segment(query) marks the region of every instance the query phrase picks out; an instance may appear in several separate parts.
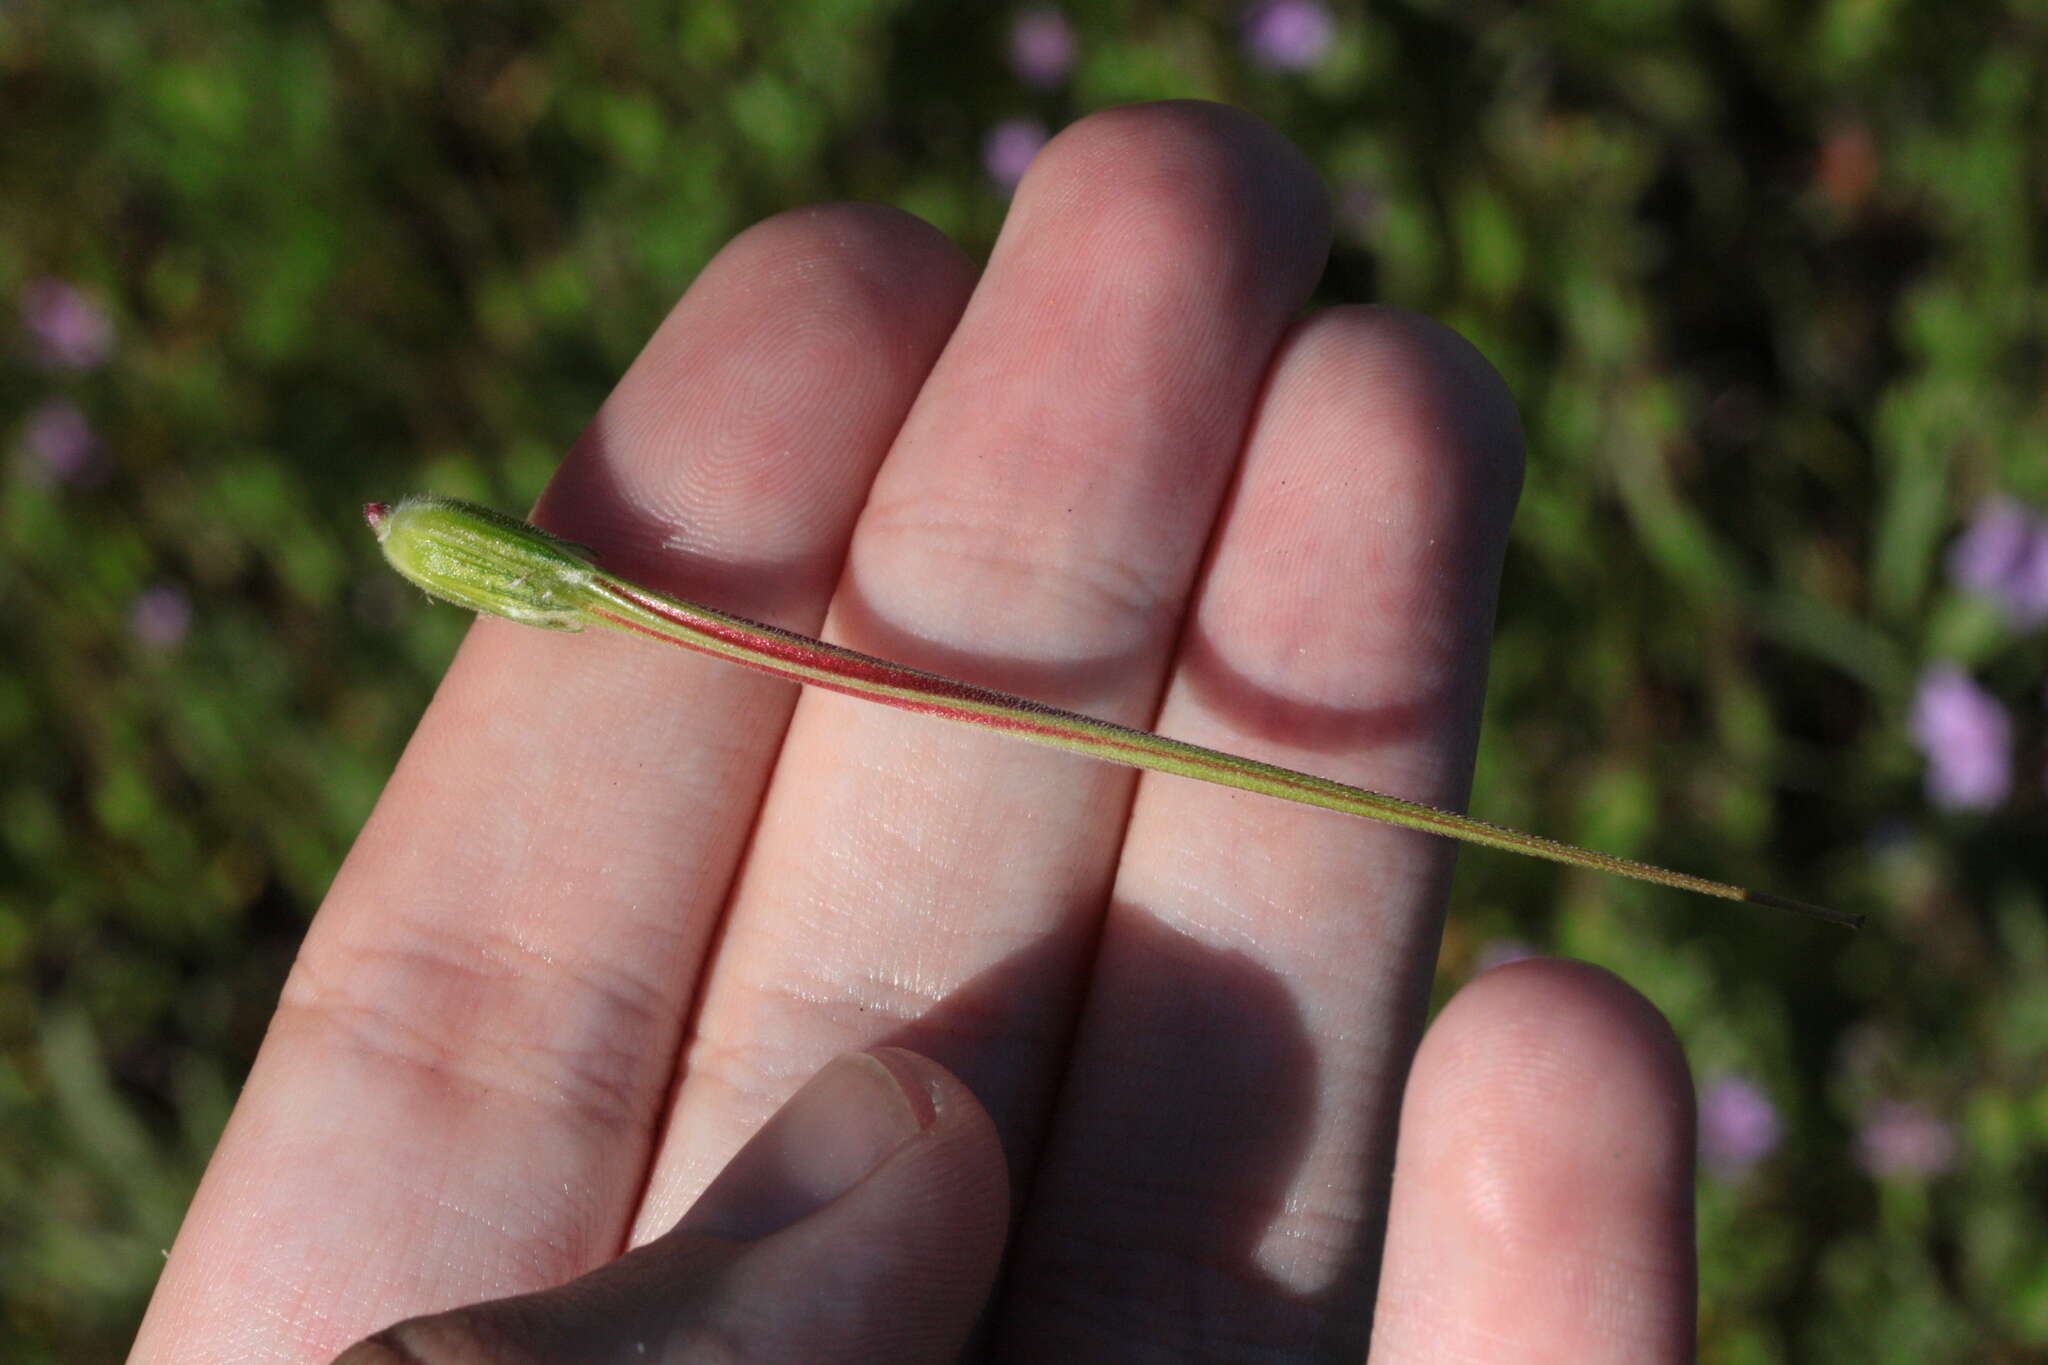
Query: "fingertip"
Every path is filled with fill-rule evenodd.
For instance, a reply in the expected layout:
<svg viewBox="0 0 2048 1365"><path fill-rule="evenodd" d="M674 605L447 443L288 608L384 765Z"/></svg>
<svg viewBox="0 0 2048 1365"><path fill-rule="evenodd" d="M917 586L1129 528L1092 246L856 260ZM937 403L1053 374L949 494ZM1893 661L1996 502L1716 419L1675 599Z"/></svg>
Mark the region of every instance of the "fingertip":
<svg viewBox="0 0 2048 1365"><path fill-rule="evenodd" d="M535 522L602 549L608 568L756 616L779 615L761 580L784 580L776 595L830 589L855 514L881 460L965 307L976 277L972 260L939 230L908 213L879 204L834 203L789 210L755 223L726 244L690 283L572 449L534 511ZM705 579L672 579L681 566Z"/></svg>
<svg viewBox="0 0 2048 1365"><path fill-rule="evenodd" d="M1170 99L1122 105L1096 111L1067 126L1050 142L1032 168L1039 180L1051 179L1055 167L1065 176L1077 174L1107 189L1130 170L1134 154L1167 163L1225 164L1268 190L1267 204L1275 218L1293 221L1308 229L1316 241L1327 244L1332 216L1328 192L1314 163L1295 142L1271 124L1240 107L1198 99Z"/></svg>
<svg viewBox="0 0 2048 1365"><path fill-rule="evenodd" d="M1520 1068L1553 1076L1560 1083L1598 1091L1604 1082L1669 1096L1673 1103L1690 1104L1690 1070L1678 1038L1659 1008L1621 978L1597 965L1563 958L1536 956L1510 961L1479 975L1451 999L1425 1038L1424 1047L1446 1053L1442 1066L1468 1069L1482 1075Z"/></svg>
<svg viewBox="0 0 2048 1365"><path fill-rule="evenodd" d="M763 1358L917 1361L948 1361L959 1355L993 1288L1010 1222L1007 1168L993 1121L965 1085L938 1063L900 1048L852 1055L890 1072L906 1097L922 1097L929 1123L916 1138L901 1145L861 1181L822 1209L755 1245L732 1268L729 1280L741 1296L765 1311L727 1315L726 1337L758 1348Z"/></svg>
<svg viewBox="0 0 2048 1365"><path fill-rule="evenodd" d="M1007 1163L994 1121L967 1085L937 1061L903 1048L879 1047L860 1055L888 1069L910 1105L918 1111L932 1151L908 1148L897 1154L911 1169L902 1177L922 1191L920 1198L948 1200L958 1205L967 1226L993 1231L998 1242L1007 1231L1009 1191Z"/></svg>
<svg viewBox="0 0 2048 1365"><path fill-rule="evenodd" d="M676 1226L685 1233L748 1240L763 1238L812 1214L869 1177L906 1144L938 1127L942 1121L962 1122L954 1111L973 1098L946 1089L959 1084L933 1062L897 1048L849 1053L832 1060L796 1092L735 1155Z"/></svg>
<svg viewBox="0 0 2048 1365"><path fill-rule="evenodd" d="M958 1078L935 1061L904 1048L884 1046L871 1049L861 1055L888 1071L917 1115L922 1128L930 1130L938 1126L942 1118L959 1123L961 1106L978 1110L979 1104Z"/></svg>
<svg viewBox="0 0 2048 1365"><path fill-rule="evenodd" d="M1689 1072L1675 1035L1653 1004L1611 974L1587 964L1533 958L1484 973L1456 996L1427 1033L1407 1086L1380 1304L1380 1330L1388 1360L1423 1358L1424 1347L1444 1339L1537 1344L1586 1361L1686 1359L1690 1349L1694 1300L1692 1189L1693 1108Z"/></svg>
<svg viewBox="0 0 2048 1365"><path fill-rule="evenodd" d="M1275 373L1275 393L1290 389L1291 421L1315 414L1350 423L1361 457L1383 466L1377 482L1389 482L1389 496L1407 495L1415 505L1393 509L1392 515L1413 524L1432 512L1442 533L1472 525L1494 540L1503 540L1522 487L1525 459L1521 420L1511 389L1486 356L1457 331L1425 315L1389 305L1339 304L1303 317L1284 346Z"/></svg>
<svg viewBox="0 0 2048 1365"><path fill-rule="evenodd" d="M1045 250L1111 268L1137 292L1184 287L1188 278L1239 278L1247 307L1297 308L1321 273L1330 242L1331 214L1323 181L1305 154L1273 127L1241 109L1196 99L1131 104L1092 113L1062 130L1033 161L1016 195L1003 235L1010 238L1020 222Z"/></svg>
<svg viewBox="0 0 2048 1365"><path fill-rule="evenodd" d="M884 204L843 201L795 207L762 219L733 238L714 261L717 269L744 277L752 288L777 287L784 279L800 289L807 286L857 296L863 319L878 329L950 329L973 286L977 267L967 253L940 229L909 212Z"/></svg>
<svg viewBox="0 0 2048 1365"><path fill-rule="evenodd" d="M1424 1160L1463 1188L1471 1214L1503 1245L1540 1245L1585 1233L1588 1197L1602 1201L1618 1220L1646 1211L1689 1219L1694 1118L1689 1068L1674 1032L1657 1008L1621 979L1593 964L1533 957L1485 972L1455 996L1426 1035L1407 1093L1416 1123L1443 1139Z"/></svg>
<svg viewBox="0 0 2048 1365"><path fill-rule="evenodd" d="M971 1090L938 1062L901 1048L885 1047L839 1056L795 1094L730 1161L668 1237L649 1244L710 1237L759 1243L764 1260L777 1266L817 1253L816 1285L915 1272L951 1284L971 1284L984 1263L990 1277L1009 1223L1007 1167L994 1124ZM871 1248L865 1258L834 1257L831 1249L857 1245ZM845 1287L838 1296L858 1298L860 1293Z"/></svg>

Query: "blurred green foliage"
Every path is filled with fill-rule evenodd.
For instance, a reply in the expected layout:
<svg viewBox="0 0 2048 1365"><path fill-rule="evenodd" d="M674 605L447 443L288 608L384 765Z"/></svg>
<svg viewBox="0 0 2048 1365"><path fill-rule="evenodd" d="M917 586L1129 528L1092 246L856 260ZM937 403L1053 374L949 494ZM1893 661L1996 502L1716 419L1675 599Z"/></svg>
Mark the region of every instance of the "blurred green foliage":
<svg viewBox="0 0 2048 1365"><path fill-rule="evenodd" d="M878 0L401 4L393 0L11 0L0 17L0 300L57 277L109 315L115 347L104 365L53 370L7 316L0 344L0 632L0 1244L0 1331L13 1361L112 1359L124 1346L254 1048L297 939L464 625L377 572L355 510L366 498L421 487L521 508L691 274L739 227L781 209L836 196L898 203L985 251L1005 210L978 147L1001 119L1059 123L1117 101L1197 95L1251 107L1302 144L1330 177L1341 218L1325 299L1385 298L1444 317L1491 356L1522 401L1532 457L1506 588L1475 810L1511 824L1872 913L1861 937L1498 856L1465 859L1443 960L1441 995L1496 941L1524 940L1614 967L1671 1015L1700 1073L1751 1077L1778 1109L1784 1140L1745 1171L1702 1179L1703 1334L1711 1360L2048 1360L2048 932L2041 729L2045 644L1949 585L1942 553L1975 502L1997 492L2047 502L2048 7L2039 0L1337 5L1334 44L1306 71L1265 71L1244 59L1234 4L1072 4L1080 59L1069 81L1034 91L1004 64L1009 9ZM1905 722L1919 672L1936 658L1960 661L2019 715L2020 778L2000 810L1947 815L1930 807ZM1956 1134L1951 1170L1875 1177L1852 1161L1859 1124L1885 1099L1917 1105ZM57 477L35 451L36 413L72 402L99 439L84 474ZM152 588L191 618L144 619Z"/></svg>

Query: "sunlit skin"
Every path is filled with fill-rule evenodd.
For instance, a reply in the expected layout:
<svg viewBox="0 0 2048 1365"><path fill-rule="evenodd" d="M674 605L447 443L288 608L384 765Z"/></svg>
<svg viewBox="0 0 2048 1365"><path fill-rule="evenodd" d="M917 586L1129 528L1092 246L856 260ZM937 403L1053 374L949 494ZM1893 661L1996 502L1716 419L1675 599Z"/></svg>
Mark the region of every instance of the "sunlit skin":
<svg viewBox="0 0 2048 1365"><path fill-rule="evenodd" d="M1503 828L1435 807L1149 733L916 669L675 598L603 571L593 552L532 525L460 499L422 495L397 504L367 503L364 514L393 568L430 595L479 612L549 629L578 631L593 625L623 631L728 660L782 678L1132 767L1183 776L1570 865L1730 900L1786 909L1852 928L1861 917Z"/></svg>

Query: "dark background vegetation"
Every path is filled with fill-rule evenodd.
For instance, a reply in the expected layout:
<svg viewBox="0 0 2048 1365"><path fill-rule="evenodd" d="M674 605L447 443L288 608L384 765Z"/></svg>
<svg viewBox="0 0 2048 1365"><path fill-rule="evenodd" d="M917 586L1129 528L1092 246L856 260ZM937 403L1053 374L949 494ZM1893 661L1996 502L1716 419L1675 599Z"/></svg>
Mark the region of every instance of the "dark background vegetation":
<svg viewBox="0 0 2048 1365"><path fill-rule="evenodd" d="M1498 821L1871 914L1863 935L1499 856L1462 859L1438 994L1519 943L1593 959L1627 976L1673 1018L1703 1083L1750 1096L1749 1144L1701 1176L1704 1349L1725 1362L2048 1360L2048 917L2044 917L2043 639L1951 583L1943 556L1984 497L2047 501L2048 4L2040 0L1603 0L1333 3L1334 39L1300 70L1251 61L1236 4L1072 3L1077 64L1047 89L1020 80L1007 58L1014 9L887 0L410 4L392 0L3 0L0 9L0 1127L0 1354L19 1362L113 1359L123 1350L257 1041L298 937L465 624L382 573L356 511L365 499L427 488L521 509L691 274L736 230L777 210L833 197L899 204L985 252L1006 207L981 151L991 128L1145 98L1200 95L1252 108L1303 145L1341 206L1325 300L1392 300L1447 319L1494 360L1522 402L1530 444L1473 809ZM1930 802L1907 720L1922 675L1940 660L1964 666L2016 719L2012 793L1985 811ZM103 363L52 364L14 308L50 279L69 282L113 327ZM53 470L38 418L71 403L90 429L81 463Z"/></svg>

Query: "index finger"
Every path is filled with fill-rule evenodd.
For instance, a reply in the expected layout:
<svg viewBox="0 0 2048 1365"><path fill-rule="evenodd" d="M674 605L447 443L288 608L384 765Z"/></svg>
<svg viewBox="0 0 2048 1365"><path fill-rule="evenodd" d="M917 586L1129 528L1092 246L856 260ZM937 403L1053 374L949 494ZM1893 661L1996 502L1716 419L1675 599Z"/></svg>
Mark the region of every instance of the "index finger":
<svg viewBox="0 0 2048 1365"><path fill-rule="evenodd" d="M637 1192L701 959L795 694L792 687L708 661L596 634L571 638L485 620L471 632L310 932L252 1075L184 1226L139 1338L134 1360L323 1360L391 1319L558 1283L617 1254ZM818 627L867 484L963 304L972 279L964 259L930 228L888 210L845 206L786 215L737 238L693 284L566 462L537 514L551 529L592 544L619 571L805 631Z"/></svg>

